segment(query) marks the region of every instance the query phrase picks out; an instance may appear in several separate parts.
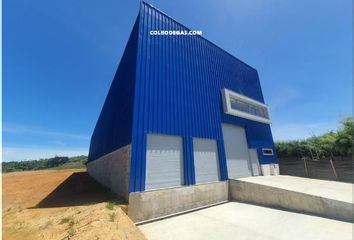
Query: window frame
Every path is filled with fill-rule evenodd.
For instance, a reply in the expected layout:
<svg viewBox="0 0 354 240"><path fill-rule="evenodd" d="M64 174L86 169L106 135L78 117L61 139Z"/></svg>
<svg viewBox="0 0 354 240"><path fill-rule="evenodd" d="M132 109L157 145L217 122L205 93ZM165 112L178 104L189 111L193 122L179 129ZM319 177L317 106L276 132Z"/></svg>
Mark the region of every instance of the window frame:
<svg viewBox="0 0 354 240"><path fill-rule="evenodd" d="M269 108L269 106L265 104L245 96L232 91L225 88L223 88L222 91L223 108L225 113L228 114L239 117L259 122L269 124L271 123L271 118ZM238 99L241 101L254 106L259 107L265 108L267 112L268 118L263 117L246 112L238 110L235 109L231 107L231 98Z"/></svg>
<svg viewBox="0 0 354 240"><path fill-rule="evenodd" d="M272 148L262 148L262 154L266 156L274 156L274 152ZM271 153L265 153L265 151L271 151Z"/></svg>

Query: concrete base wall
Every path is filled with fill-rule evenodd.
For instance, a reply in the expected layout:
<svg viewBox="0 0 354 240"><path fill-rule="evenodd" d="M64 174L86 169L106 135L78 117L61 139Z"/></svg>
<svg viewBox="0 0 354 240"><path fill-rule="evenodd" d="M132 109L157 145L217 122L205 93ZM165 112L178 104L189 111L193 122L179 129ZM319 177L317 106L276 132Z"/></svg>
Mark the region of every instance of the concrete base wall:
<svg viewBox="0 0 354 240"><path fill-rule="evenodd" d="M131 144L123 147L100 158L87 164L87 170L90 176L91 176L100 183L108 188L119 196L124 198L127 202L129 197L129 186L130 172L131 150Z"/></svg>
<svg viewBox="0 0 354 240"><path fill-rule="evenodd" d="M277 164L263 164L259 165L261 166L261 171L263 176L275 175L279 175L279 165Z"/></svg>
<svg viewBox="0 0 354 240"><path fill-rule="evenodd" d="M129 199L128 216L135 222L140 222L157 218L205 206L228 201L228 181L223 182L219 182L197 185L175 188L158 190L143 192L136 192L130 193Z"/></svg>
<svg viewBox="0 0 354 240"><path fill-rule="evenodd" d="M251 203L266 206L279 208L302 212L343 221L354 222L353 203L346 202L303 193L259 184L257 184L240 180L229 180L230 200Z"/></svg>

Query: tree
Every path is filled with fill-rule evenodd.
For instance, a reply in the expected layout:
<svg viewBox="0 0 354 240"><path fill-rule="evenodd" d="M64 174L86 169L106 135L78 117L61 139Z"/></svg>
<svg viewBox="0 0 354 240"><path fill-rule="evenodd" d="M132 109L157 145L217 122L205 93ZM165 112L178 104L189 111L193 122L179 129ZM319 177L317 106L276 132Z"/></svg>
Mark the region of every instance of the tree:
<svg viewBox="0 0 354 240"><path fill-rule="evenodd" d="M342 119L340 127L336 131L332 131L327 133L320 136L314 136L310 138L303 140L296 140L276 143L276 150L279 157L304 157L320 159L325 157L336 156L352 156L354 151L353 152L354 136L354 120L350 117Z"/></svg>
<svg viewBox="0 0 354 240"><path fill-rule="evenodd" d="M349 117L344 119L341 123L342 125L337 132L337 138L335 141L335 146L336 150L340 155L345 156L349 156L353 154L354 135L354 119Z"/></svg>

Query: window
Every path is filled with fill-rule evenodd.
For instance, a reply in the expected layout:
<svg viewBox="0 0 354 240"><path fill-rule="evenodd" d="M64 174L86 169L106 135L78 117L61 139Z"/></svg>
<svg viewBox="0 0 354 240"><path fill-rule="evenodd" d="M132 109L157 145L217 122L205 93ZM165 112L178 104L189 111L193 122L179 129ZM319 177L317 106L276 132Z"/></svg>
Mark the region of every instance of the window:
<svg viewBox="0 0 354 240"><path fill-rule="evenodd" d="M237 93L231 91L227 89L223 89L222 92L223 100L224 112L228 114L244 118L255 121L266 123L271 123L270 119L268 106L265 104Z"/></svg>
<svg viewBox="0 0 354 240"><path fill-rule="evenodd" d="M262 148L262 151L263 155L272 155L270 156L275 155L273 153L273 149L266 148Z"/></svg>

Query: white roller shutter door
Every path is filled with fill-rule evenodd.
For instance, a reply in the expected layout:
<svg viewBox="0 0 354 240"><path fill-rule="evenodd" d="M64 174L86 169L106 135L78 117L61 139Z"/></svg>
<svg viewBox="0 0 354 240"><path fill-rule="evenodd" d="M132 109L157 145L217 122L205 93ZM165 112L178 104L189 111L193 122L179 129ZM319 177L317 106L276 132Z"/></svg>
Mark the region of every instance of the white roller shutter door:
<svg viewBox="0 0 354 240"><path fill-rule="evenodd" d="M146 175L145 188L146 190L176 187L183 185L183 155L182 138L177 136L173 136L152 134L148 134L147 137L146 168Z"/></svg>
<svg viewBox="0 0 354 240"><path fill-rule="evenodd" d="M245 131L243 127L236 126L227 124L222 124L223 135L224 139L224 143L226 156L228 172L228 178L237 178L242 177L251 176L252 174L251 168L249 160L249 155L247 141Z"/></svg>
<svg viewBox="0 0 354 240"><path fill-rule="evenodd" d="M194 157L196 184L203 183L219 181L219 161L218 156L217 145L216 140L198 138L194 138L193 141Z"/></svg>

